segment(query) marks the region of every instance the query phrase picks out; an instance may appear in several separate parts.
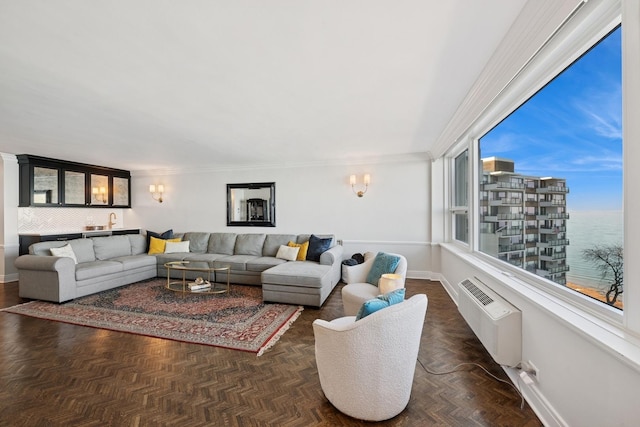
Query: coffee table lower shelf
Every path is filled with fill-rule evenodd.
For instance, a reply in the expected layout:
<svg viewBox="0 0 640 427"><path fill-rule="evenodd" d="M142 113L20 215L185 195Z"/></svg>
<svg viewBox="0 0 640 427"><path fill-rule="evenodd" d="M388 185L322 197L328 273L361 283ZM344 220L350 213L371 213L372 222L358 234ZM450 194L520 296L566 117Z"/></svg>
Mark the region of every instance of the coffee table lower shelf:
<svg viewBox="0 0 640 427"><path fill-rule="evenodd" d="M191 266L188 261L173 261L163 264L167 270L167 282L166 289L185 294L220 294L229 293L230 288L229 277L229 273L230 267L220 267L216 268L210 267L203 267ZM207 277L207 282L211 283L211 287L207 288L192 290L188 287L191 282L185 277L188 271L192 272L196 271L206 273ZM226 271L226 283L218 283L211 280L211 272L224 272ZM179 280L172 280L171 275L171 270L178 271L182 271L182 278Z"/></svg>

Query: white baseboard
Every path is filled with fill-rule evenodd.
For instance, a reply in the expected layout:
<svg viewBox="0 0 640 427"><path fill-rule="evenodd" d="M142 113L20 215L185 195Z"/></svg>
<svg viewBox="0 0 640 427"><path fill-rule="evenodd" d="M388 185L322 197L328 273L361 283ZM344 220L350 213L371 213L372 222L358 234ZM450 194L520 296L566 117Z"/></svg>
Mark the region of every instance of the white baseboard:
<svg viewBox="0 0 640 427"><path fill-rule="evenodd" d="M18 281L18 273L12 273L14 274L0 275L0 283L6 283Z"/></svg>
<svg viewBox="0 0 640 427"><path fill-rule="evenodd" d="M519 369L503 367L512 382L520 391L526 401L538 417L545 427L568 427L568 424L564 420L553 408L544 396L540 393L536 384L535 383L528 385L523 382L519 375Z"/></svg>
<svg viewBox="0 0 640 427"><path fill-rule="evenodd" d="M424 271L408 270L406 276L407 278L414 279L433 280L433 273L428 271Z"/></svg>

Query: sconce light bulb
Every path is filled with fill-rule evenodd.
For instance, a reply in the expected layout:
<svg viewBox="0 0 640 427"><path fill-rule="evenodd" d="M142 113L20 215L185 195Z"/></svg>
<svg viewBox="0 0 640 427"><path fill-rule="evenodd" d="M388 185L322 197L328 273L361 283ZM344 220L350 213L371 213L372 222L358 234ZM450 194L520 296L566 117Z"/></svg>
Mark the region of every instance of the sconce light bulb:
<svg viewBox="0 0 640 427"><path fill-rule="evenodd" d="M367 192L369 184L370 184L370 174L364 174L363 177L363 181L364 189L360 190L356 190L355 186L357 181L356 175L350 175L349 181L352 188L352 190L359 198L363 197L366 192Z"/></svg>
<svg viewBox="0 0 640 427"><path fill-rule="evenodd" d="M154 185L156 184L152 184L150 185L149 186L149 191L153 199L160 203L164 202L162 197L164 190L164 185L162 184Z"/></svg>

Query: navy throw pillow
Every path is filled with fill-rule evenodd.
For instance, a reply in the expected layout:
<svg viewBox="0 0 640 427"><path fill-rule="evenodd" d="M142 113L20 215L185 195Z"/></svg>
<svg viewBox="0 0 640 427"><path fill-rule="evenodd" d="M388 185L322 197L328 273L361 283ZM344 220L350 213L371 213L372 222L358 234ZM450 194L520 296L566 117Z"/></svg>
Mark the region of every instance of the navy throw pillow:
<svg viewBox="0 0 640 427"><path fill-rule="evenodd" d="M158 233L151 231L147 230L146 239L146 251L147 253L149 249L150 239L152 237L165 240L173 238L173 231L174 230L170 229L162 233Z"/></svg>
<svg viewBox="0 0 640 427"><path fill-rule="evenodd" d="M332 237L326 238L320 238L312 234L309 240L309 246L306 259L312 261L319 262L322 253L329 249L332 241Z"/></svg>

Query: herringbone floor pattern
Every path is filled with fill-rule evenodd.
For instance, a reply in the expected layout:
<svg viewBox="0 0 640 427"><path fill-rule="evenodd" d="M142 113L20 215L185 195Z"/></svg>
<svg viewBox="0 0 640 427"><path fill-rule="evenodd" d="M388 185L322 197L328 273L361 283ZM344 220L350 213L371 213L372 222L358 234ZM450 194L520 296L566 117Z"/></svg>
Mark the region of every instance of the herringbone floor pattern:
<svg viewBox="0 0 640 427"><path fill-rule="evenodd" d="M312 323L315 318L332 319L343 315L339 284L321 309L306 308L301 316L275 346L260 357L247 353L65 324L0 312L0 426L338 426L358 426L370 424L342 415L325 399L320 386L315 365ZM479 369L467 367L462 371L446 375L429 375L418 363L411 398L407 409L393 419L380 424L386 426L539 426L540 422L528 406L521 410L519 397L513 389L490 378ZM491 359L459 314L456 307L439 283L422 280L407 280L407 295L427 293L429 302L419 358L430 370L445 371L462 362L478 362L503 379L508 378ZM17 283L0 285L0 308L23 302L17 297Z"/></svg>

